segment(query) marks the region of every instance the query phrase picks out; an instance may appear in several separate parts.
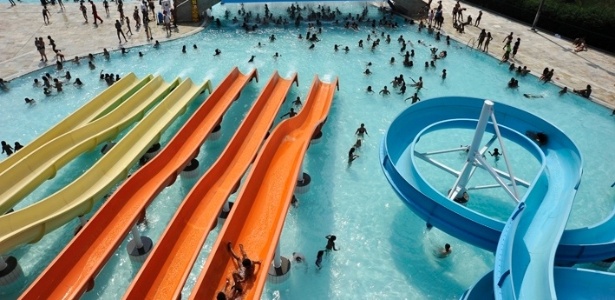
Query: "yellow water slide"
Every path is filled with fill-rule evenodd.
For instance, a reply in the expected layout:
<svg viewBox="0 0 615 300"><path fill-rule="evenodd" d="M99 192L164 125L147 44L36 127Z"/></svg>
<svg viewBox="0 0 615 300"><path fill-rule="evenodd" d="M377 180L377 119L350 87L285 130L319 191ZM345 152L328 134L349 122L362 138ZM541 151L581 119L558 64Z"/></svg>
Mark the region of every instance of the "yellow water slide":
<svg viewBox="0 0 615 300"><path fill-rule="evenodd" d="M161 77L155 77L112 111L90 123L69 131L48 142L23 158L18 162L0 174L0 214L8 211L16 204L30 193L46 180L54 177L58 170L82 153L93 150L102 142L112 139L129 126L142 118L145 112L166 96L168 92L179 84L178 80L170 84L165 83Z"/></svg>
<svg viewBox="0 0 615 300"><path fill-rule="evenodd" d="M139 80L134 73L129 73L110 87L103 91L76 111L71 114L47 131L32 141L28 143L21 149L0 162L0 174L14 165L23 158L51 140L67 132L80 127L106 114L120 104L152 79L151 74Z"/></svg>
<svg viewBox="0 0 615 300"><path fill-rule="evenodd" d="M22 244L36 242L47 233L58 228L80 215L88 213L94 205L98 201L116 184L127 176L130 169L147 150L150 146L158 141L163 131L179 116L187 110L187 106L197 98L210 85L209 81L199 86L195 85L190 79L186 79L173 90L136 125L108 152L87 171L73 182L54 194L30 206L6 215L0 216L0 253L6 253Z"/></svg>

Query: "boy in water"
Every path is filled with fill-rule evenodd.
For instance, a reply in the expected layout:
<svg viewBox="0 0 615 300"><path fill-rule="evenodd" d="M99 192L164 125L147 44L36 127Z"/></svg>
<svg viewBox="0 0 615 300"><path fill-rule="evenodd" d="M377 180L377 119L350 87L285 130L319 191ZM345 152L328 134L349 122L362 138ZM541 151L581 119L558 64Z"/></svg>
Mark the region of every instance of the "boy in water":
<svg viewBox="0 0 615 300"><path fill-rule="evenodd" d="M341 249L335 247L335 243L336 237L335 235L327 235L326 238L328 241L326 247L326 251L328 252L332 251L330 250L337 251Z"/></svg>

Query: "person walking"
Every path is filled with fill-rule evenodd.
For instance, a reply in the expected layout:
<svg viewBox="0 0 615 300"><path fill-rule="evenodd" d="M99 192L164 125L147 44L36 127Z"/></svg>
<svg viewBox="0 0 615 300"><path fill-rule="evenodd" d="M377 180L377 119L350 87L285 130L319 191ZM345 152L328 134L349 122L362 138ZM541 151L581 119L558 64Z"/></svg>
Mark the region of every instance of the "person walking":
<svg viewBox="0 0 615 300"><path fill-rule="evenodd" d="M146 38L149 40L153 40L153 38L149 24L150 21L148 15L144 15L143 18L143 27L145 31L146 35Z"/></svg>
<svg viewBox="0 0 615 300"><path fill-rule="evenodd" d="M50 24L49 17L49 11L46 6L43 6L42 14L43 16L45 25L49 25Z"/></svg>
<svg viewBox="0 0 615 300"><path fill-rule="evenodd" d="M55 52L57 51L55 41L50 37L52 36L48 36L49 44L52 48L52 51Z"/></svg>
<svg viewBox="0 0 615 300"><path fill-rule="evenodd" d="M141 26L141 19L139 15L139 11L137 6L136 5L133 14L133 20L134 18L136 25L135 25L137 32Z"/></svg>
<svg viewBox="0 0 615 300"><path fill-rule="evenodd" d="M16 6L16 4L13 0L9 0L9 1L11 5L12 6Z"/></svg>
<svg viewBox="0 0 615 300"><path fill-rule="evenodd" d="M97 25L97 20L99 20L102 25L103 21L99 16L97 13L97 10L95 5L93 1L89 0L90 5L91 4L93 19L94 17L94 25Z"/></svg>
<svg viewBox="0 0 615 300"><path fill-rule="evenodd" d="M65 11L65 7L63 3L63 0L58 0L58 3L60 7L60 9L63 13Z"/></svg>
<svg viewBox="0 0 615 300"><path fill-rule="evenodd" d="M118 2L118 6L117 6L119 14L120 14L120 21L121 19L123 23L124 17L125 19L123 7L123 2L119 1Z"/></svg>
<svg viewBox="0 0 615 300"><path fill-rule="evenodd" d="M131 37L133 35L132 30L131 32L130 21L129 17L125 17L125 20L127 28L127 33L130 33Z"/></svg>
<svg viewBox="0 0 615 300"><path fill-rule="evenodd" d="M124 38L125 42L127 42L127 40L123 32L122 27L122 26L119 20L116 20L115 25L116 31L119 41L120 45L121 43L120 33L123 38Z"/></svg>
<svg viewBox="0 0 615 300"><path fill-rule="evenodd" d="M87 13L87 9L82 1L81 3L80 1L80 11L81 11L83 16L85 20L85 23L88 23Z"/></svg>
<svg viewBox="0 0 615 300"><path fill-rule="evenodd" d="M103 0L103 6L105 10L107 16L108 18L110 14L109 9L109 4L107 0Z"/></svg>

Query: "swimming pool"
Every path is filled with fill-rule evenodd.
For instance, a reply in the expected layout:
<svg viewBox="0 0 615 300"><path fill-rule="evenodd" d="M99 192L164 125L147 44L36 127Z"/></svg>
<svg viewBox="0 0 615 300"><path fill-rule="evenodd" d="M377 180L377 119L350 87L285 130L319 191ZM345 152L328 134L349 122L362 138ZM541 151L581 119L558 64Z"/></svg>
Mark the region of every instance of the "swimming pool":
<svg viewBox="0 0 615 300"><path fill-rule="evenodd" d="M2 95L0 106L6 117L0 120L0 136L2 140L28 142L106 87L97 77L100 71L124 74L131 70L141 77L150 73L162 75L168 82L177 76L190 77L197 83L210 78L215 87L235 64L244 72L257 67L261 80L248 86L224 118L222 139L204 144L199 159L203 163L202 174L220 153L249 106L274 70L285 76L298 71L301 86L292 89L288 98L305 97L313 76L317 73L324 80L340 77L340 91L336 93L330 116L323 130L323 140L308 150L305 169L314 179L310 191L299 198L300 206L290 211L280 242L283 255L289 256L296 251L302 252L308 260L308 265L295 265L288 281L278 285L268 284L263 299L368 298L456 298L493 266L492 254L461 242L435 229L425 233L424 223L399 201L380 171L378 149L382 136L395 116L410 103L402 101L411 94L382 96L377 92L401 73L406 79L423 77L425 84L419 95L422 99L450 95L482 97L510 104L537 114L558 126L576 142L585 157L585 171L568 227L573 228L594 224L612 211L611 168L603 162L614 159L604 150L615 146L613 141L596 137L611 136L615 130L608 110L573 95L557 96L558 88L550 84L544 85L533 76L519 77L519 90L506 89L506 83L512 76L504 65L497 65L495 59L455 43L436 42L426 34L416 32L416 27L404 25L396 29L376 28L391 35L391 43L382 42L374 52L356 47L358 39L366 40L370 30L365 24L357 32L326 23L314 49L308 51L309 43L296 37L301 33L305 37L306 26L267 27L248 34L237 25L226 24L222 29L213 26L194 36L162 44L161 50L145 47L131 49L126 57L115 51L108 62L97 56L95 71L66 62L65 67L87 84L79 90L67 85L64 94L44 98L41 91L31 86L32 79L52 70L46 69L29 74L11 82L11 92ZM69 240L77 221L73 221L35 244L20 248L11 254L18 257L26 275L25 284L33 280ZM124 249L126 241L98 276L95 289L83 297L89 299L118 299L138 270L128 258ZM182 179L161 193L148 209L148 226L140 228L156 242L177 206L195 181ZM68 183L99 157L98 152L84 154L29 196L18 208L37 201ZM317 251L324 247L326 234L337 234L340 251L327 256L322 270L316 271L313 263ZM467 144L464 132L435 133L426 148ZM360 123L365 123L369 133L356 161L347 168L347 152L355 141L354 132ZM416 53L412 69L402 67L397 38L400 34L413 42ZM437 67L425 69L422 65L429 57L429 48L418 44L419 39L449 52L448 58L436 62ZM209 237L184 291L189 292L217 234L217 230ZM447 242L453 244L454 254L443 260L434 257L433 251ZM236 13L238 5L217 5L213 13L223 21L224 8ZM345 3L339 8L345 12L361 13L361 4ZM184 115L162 138L163 144L188 116ZM484 212L504 210L501 215L507 216L506 207L485 205ZM422 172L437 179L441 174L438 170L426 168ZM23 97L35 97L37 106L26 107ZM349 46L351 52L334 51L334 43ZM0 291L6 298L16 298L19 291ZM246 9L264 14L262 6L246 5ZM523 155L512 157L515 165L525 164ZM545 98L525 99L522 93L539 94ZM365 89L369 84L376 90L376 94L366 94ZM439 75L445 67L449 76L443 81ZM373 75L363 75L369 61ZM221 57L212 56L216 47L223 51ZM289 110L291 104L288 100L279 115ZM180 53L183 44L189 46L186 54ZM277 41L269 42L270 34L275 34ZM254 63L247 63L251 55L256 55ZM396 58L396 64L388 64L391 56ZM378 12L371 7L370 15L378 16ZM282 54L277 60L272 57L275 52ZM143 58L136 56L139 50L145 54Z"/></svg>

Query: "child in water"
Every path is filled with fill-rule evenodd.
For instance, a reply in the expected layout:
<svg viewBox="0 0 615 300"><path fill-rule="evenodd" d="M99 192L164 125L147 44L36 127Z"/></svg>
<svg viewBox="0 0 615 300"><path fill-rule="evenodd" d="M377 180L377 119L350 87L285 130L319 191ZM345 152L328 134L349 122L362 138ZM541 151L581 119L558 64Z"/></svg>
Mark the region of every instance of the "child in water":
<svg viewBox="0 0 615 300"><path fill-rule="evenodd" d="M451 244L446 243L443 249L440 249L439 254L438 252L438 257L440 258L444 258L448 256L452 253L452 249L450 245Z"/></svg>
<svg viewBox="0 0 615 300"><path fill-rule="evenodd" d="M349 150L348 157L348 164L350 165L355 159L359 157L359 155L354 154L356 150L355 147L353 147Z"/></svg>
<svg viewBox="0 0 615 300"><path fill-rule="evenodd" d="M332 250L337 251L341 249L335 247L335 243L336 237L335 235L327 235L326 238L328 241L326 247L326 251L329 252Z"/></svg>
<svg viewBox="0 0 615 300"><path fill-rule="evenodd" d="M317 253L317 258L315 263L318 269L321 269L322 267L322 261L324 253L324 250L319 250Z"/></svg>
<svg viewBox="0 0 615 300"><path fill-rule="evenodd" d="M502 155L499 151L499 149L498 148L494 148L493 154L491 151L488 151L488 152L491 156L495 158L496 161L498 161L500 156Z"/></svg>

